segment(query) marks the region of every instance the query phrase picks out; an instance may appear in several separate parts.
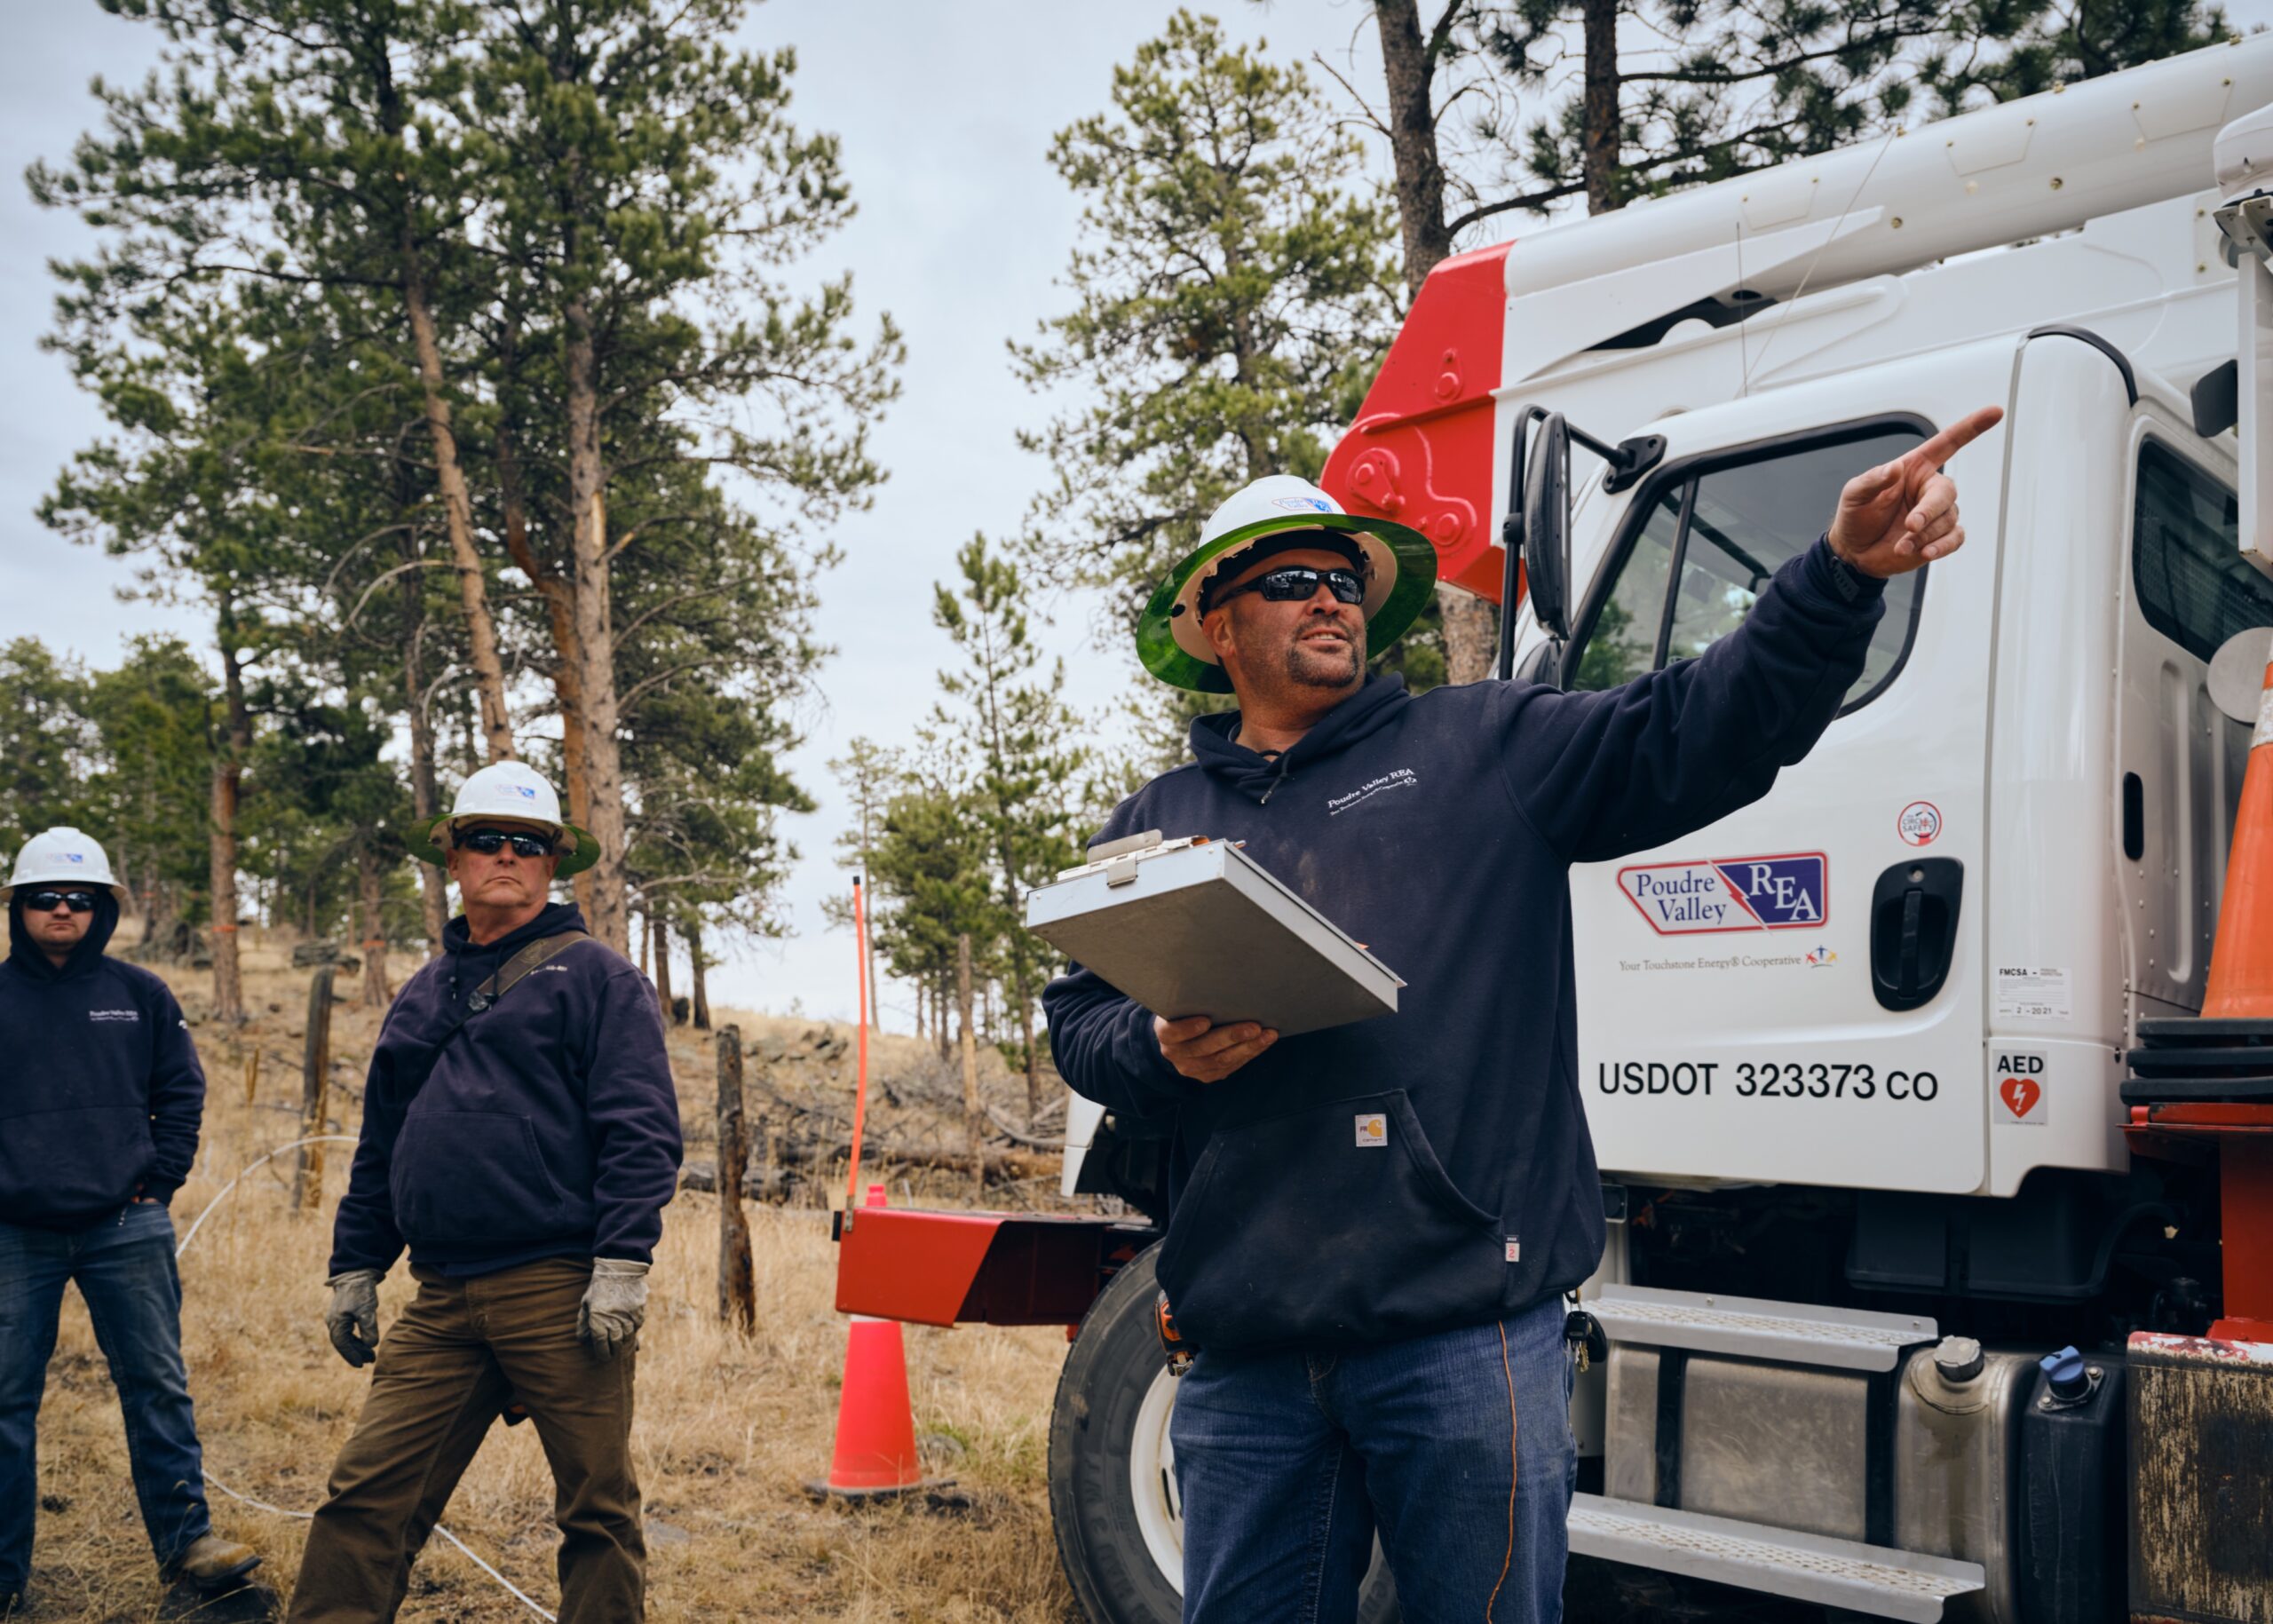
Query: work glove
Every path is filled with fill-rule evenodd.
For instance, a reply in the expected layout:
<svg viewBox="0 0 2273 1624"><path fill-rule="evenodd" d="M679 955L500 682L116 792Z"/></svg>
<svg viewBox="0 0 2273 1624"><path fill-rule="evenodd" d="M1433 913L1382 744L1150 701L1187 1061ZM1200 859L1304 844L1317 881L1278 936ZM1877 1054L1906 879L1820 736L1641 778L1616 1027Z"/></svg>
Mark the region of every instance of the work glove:
<svg viewBox="0 0 2273 1624"><path fill-rule="evenodd" d="M380 1271L355 1268L330 1278L327 1282L333 1293L324 1320L332 1345L351 1367L360 1369L374 1361L379 1337L377 1287L381 1278Z"/></svg>
<svg viewBox="0 0 2273 1624"><path fill-rule="evenodd" d="M600 1360L612 1359L619 1351L636 1347L646 1303L648 1263L597 1257L588 1287L578 1311L577 1333Z"/></svg>

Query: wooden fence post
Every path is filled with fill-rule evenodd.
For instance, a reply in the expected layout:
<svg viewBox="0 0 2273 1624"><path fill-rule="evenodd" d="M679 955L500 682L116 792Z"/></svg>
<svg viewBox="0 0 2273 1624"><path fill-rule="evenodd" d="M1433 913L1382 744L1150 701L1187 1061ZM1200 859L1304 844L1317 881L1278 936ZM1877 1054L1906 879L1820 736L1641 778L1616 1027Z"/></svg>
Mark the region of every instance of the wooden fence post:
<svg viewBox="0 0 2273 1624"><path fill-rule="evenodd" d="M756 1310L753 1264L748 1228L742 1205L742 1187L749 1150L749 1136L744 1105L742 1054L739 1026L729 1023L717 1034L717 1184L721 1221L718 1277L718 1311L722 1322L737 1322L745 1335L754 1332Z"/></svg>
<svg viewBox="0 0 2273 1624"><path fill-rule="evenodd" d="M966 932L958 937L958 996L961 1023L961 1058L975 1203L985 1204L985 1146L984 1117L978 1089L973 1018L973 985L970 936Z"/></svg>
<svg viewBox="0 0 2273 1624"><path fill-rule="evenodd" d="M304 1049L302 1137L325 1132L333 994L334 966L318 966L311 981ZM320 1145L302 1145L292 1196L295 1209L313 1210L321 1206L324 1169L323 1146Z"/></svg>

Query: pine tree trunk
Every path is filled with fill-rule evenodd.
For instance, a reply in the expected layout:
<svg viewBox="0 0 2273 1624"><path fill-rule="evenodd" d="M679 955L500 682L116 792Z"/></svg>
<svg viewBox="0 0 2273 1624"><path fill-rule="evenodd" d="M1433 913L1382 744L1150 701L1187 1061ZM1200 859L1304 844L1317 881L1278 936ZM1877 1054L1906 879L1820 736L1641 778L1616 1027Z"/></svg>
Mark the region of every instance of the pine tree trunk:
<svg viewBox="0 0 2273 1624"><path fill-rule="evenodd" d="M425 268L417 236L415 204L407 190L401 197L397 248L398 267L445 516L445 527L468 630L470 654L479 693L487 759L493 762L514 756L495 618L487 604L483 567L473 538L470 498L454 433ZM382 126L397 141L404 139L407 117L393 75L390 41L376 32L360 39L362 64L371 76Z"/></svg>
<svg viewBox="0 0 2273 1624"><path fill-rule="evenodd" d="M588 872L591 881L587 923L596 939L622 953L629 944L629 928L624 860L625 825L618 739L618 699L614 666L604 467L600 456L598 393L590 312L581 298L567 303L566 379L569 503L574 520L574 633L582 708L588 828L598 849L598 860Z"/></svg>
<svg viewBox="0 0 2273 1624"><path fill-rule="evenodd" d="M245 1018L238 941L238 846L236 822L243 761L250 748L250 725L244 692L241 657L236 644L233 598L224 595L219 606L219 640L225 682L225 735L216 760L211 791L210 854L215 1020L239 1023Z"/></svg>
<svg viewBox="0 0 2273 1624"><path fill-rule="evenodd" d="M1417 0L1376 0L1374 7L1382 48L1389 101L1388 115L1408 296L1416 298L1430 272L1453 251L1444 209L1445 178L1438 146L1433 94L1438 42L1422 33ZM1490 601L1441 582L1436 589L1449 684L1473 683L1491 674L1497 643L1497 614Z"/></svg>
<svg viewBox="0 0 2273 1624"><path fill-rule="evenodd" d="M1415 298L1430 271L1453 251L1444 212L1445 175L1437 145L1432 82L1437 64L1421 27L1417 0L1374 0L1374 10L1380 38L1389 102L1388 115L1408 295Z"/></svg>
<svg viewBox="0 0 2273 1624"><path fill-rule="evenodd" d="M385 963L386 947L383 918L382 875L378 861L368 841L358 845L358 869L364 970L361 999L364 1008L384 1010L391 998Z"/></svg>
<svg viewBox="0 0 2273 1624"><path fill-rule="evenodd" d="M1583 71L1581 154L1589 215L1610 211L1621 206L1618 186L1621 142L1617 32L1620 17L1620 0L1582 0Z"/></svg>
<svg viewBox="0 0 2273 1624"><path fill-rule="evenodd" d="M436 337L417 258L406 234L403 251L405 296L444 508L447 532L467 626L487 761L496 762L514 756L495 622L487 604L482 564L473 541L470 496L458 458Z"/></svg>
<svg viewBox="0 0 2273 1624"><path fill-rule="evenodd" d="M440 814L433 733L426 701L423 653L424 633L424 590L417 570L407 568L400 579L408 629L403 665L410 760L410 784L416 832L423 836ZM422 920L430 959L443 952L442 935L448 917L445 872L424 860L416 860L421 888ZM416 542L407 536L401 548L407 560L416 561Z"/></svg>
<svg viewBox="0 0 2273 1624"><path fill-rule="evenodd" d="M1447 684L1473 684L1493 675L1497 654L1498 617L1496 607L1489 599L1445 582L1438 582L1437 593L1446 662Z"/></svg>
<svg viewBox="0 0 2273 1624"><path fill-rule="evenodd" d="M983 1111L978 1088L973 1027L973 995L970 937L965 932L958 937L957 973L961 1028L960 1042L962 1084L975 1200L983 1202L985 1174Z"/></svg>
<svg viewBox="0 0 2273 1624"><path fill-rule="evenodd" d="M944 1062L951 1058L951 1038L947 1010L949 1006L948 987L948 973L943 970L937 978L934 987L934 1006L938 1015L935 1034L939 1057Z"/></svg>
<svg viewBox="0 0 2273 1624"><path fill-rule="evenodd" d="M555 656L552 680L562 725L563 788L570 822L590 830L590 796L585 771L585 744L581 663L578 659L574 583L536 556L529 537L526 488L519 456L518 425L511 409L502 414L495 435L496 459L504 537L509 555L537 587L544 600ZM518 370L519 316L508 316L500 336L500 367L508 383L501 384L501 398ZM589 922L594 910L590 871L571 878L572 895Z"/></svg>
<svg viewBox="0 0 2273 1624"><path fill-rule="evenodd" d="M675 998L671 978L670 933L667 919L660 915L651 915L655 984L663 1020L667 1027L677 1024L675 1012Z"/></svg>
<svg viewBox="0 0 2273 1624"><path fill-rule="evenodd" d="M689 949L692 991L691 1014L693 1026L698 1030L711 1030L711 1015L707 994L707 969L703 947L703 939L699 913L691 919L686 933Z"/></svg>

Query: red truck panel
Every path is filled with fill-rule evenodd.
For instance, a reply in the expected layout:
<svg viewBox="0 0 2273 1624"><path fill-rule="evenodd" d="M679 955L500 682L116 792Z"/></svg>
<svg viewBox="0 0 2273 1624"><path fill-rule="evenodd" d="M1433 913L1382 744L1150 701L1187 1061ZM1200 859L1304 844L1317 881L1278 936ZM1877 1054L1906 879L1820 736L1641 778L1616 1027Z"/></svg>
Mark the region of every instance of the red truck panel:
<svg viewBox="0 0 2273 1624"><path fill-rule="evenodd" d="M1081 1319L1109 1277L1158 1235L1142 1224L1073 1215L1017 1214L863 1208L841 1229L836 1308L841 1311L944 1327L962 1323L1074 1325Z"/></svg>
<svg viewBox="0 0 2273 1624"><path fill-rule="evenodd" d="M1495 464L1507 453L1496 437L1493 391L1500 385L1506 305L1504 264L1510 244L1504 243L1448 257L1430 273L1354 424L1336 445L1320 482L1350 513L1384 516L1423 532L1438 548L1440 575L1496 602L1501 595L1503 564L1492 496Z"/></svg>

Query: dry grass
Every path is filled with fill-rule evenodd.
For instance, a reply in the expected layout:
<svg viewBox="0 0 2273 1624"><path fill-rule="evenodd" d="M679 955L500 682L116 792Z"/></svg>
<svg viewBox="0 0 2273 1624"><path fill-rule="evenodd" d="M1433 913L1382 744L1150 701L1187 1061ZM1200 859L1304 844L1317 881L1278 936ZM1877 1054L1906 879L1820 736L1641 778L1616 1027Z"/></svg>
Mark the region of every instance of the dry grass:
<svg viewBox="0 0 2273 1624"><path fill-rule="evenodd" d="M669 1210L640 1355L637 1447L650 1524L650 1615L658 1620L1018 1620L1062 1624L1077 1617L1050 1540L1044 1481L1048 1412L1065 1343L1062 1330L907 1329L916 1428L934 1470L954 1474L968 1506L817 1506L799 1486L827 1469L845 1339L831 1305L835 1261L824 1211L750 1207L762 1326L749 1339L726 1330L715 1318L717 1206L713 1197L684 1192ZM252 1174L211 1216L183 1258L185 1345L208 1469L233 1489L287 1509L312 1509L368 1380L337 1359L321 1325L331 1208L343 1182L348 1146L334 1145L321 1214L289 1212L290 1155ZM43 1619L141 1620L155 1616L160 1592L131 1492L117 1405L76 1294L68 1298L42 1420L41 1514L33 1580ZM281 952L249 939L248 1002L257 1013L242 1044L264 1051L258 1100L247 1105L240 1042L201 1022L209 978L189 970L172 977L196 1026L210 1082L200 1166L172 1205L180 1232L242 1165L294 1137L306 973L288 971ZM532 1427L495 1428L450 1506L444 1523L548 1608L555 1604L550 1480ZM439 1539L418 1563L404 1620L526 1620L533 1615ZM214 1494L216 1525L266 1554L262 1577L288 1590L305 1526ZM708 1125L716 1093L707 1034L681 1034L672 1042L688 1126ZM345 1002L335 1013L333 1078L359 1085L376 1018ZM382 1290L384 1317L390 1320L412 1287L399 1267ZM912 1041L886 1039L883 1061L910 1063ZM334 1121L354 1132L355 1106L335 1094ZM741 1017L746 1036L764 1029L764 1018Z"/></svg>

